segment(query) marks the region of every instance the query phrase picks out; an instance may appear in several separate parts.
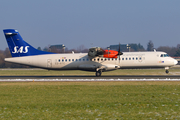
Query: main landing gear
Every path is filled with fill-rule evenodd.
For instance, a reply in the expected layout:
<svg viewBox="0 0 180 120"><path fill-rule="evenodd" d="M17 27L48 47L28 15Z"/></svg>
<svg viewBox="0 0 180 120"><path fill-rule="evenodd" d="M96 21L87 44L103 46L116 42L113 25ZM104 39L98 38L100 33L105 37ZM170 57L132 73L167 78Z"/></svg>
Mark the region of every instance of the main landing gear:
<svg viewBox="0 0 180 120"><path fill-rule="evenodd" d="M96 77L100 77L102 73L102 72L101 68L100 70L96 71Z"/></svg>

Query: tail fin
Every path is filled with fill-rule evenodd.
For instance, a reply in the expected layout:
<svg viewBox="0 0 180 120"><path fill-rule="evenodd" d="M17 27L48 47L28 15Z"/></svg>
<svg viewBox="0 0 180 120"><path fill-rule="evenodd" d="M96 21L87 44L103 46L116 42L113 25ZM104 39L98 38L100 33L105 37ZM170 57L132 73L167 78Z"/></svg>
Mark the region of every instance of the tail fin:
<svg viewBox="0 0 180 120"><path fill-rule="evenodd" d="M36 55L47 54L54 54L54 53L42 51L36 49L23 40L18 31L13 29L5 29L4 31L3 29L9 48L9 49L11 53L12 57L30 56Z"/></svg>

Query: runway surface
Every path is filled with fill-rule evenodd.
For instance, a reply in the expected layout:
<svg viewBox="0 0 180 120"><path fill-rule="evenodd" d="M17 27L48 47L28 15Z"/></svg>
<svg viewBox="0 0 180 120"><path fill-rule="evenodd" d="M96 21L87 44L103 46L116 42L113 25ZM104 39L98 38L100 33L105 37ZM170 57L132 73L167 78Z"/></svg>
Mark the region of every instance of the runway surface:
<svg viewBox="0 0 180 120"><path fill-rule="evenodd" d="M0 76L0 81L4 82L7 81L9 82L14 81L180 81L180 75L136 75L138 76L134 75L130 76L131 75L122 75L120 76L103 76L99 77L91 76Z"/></svg>

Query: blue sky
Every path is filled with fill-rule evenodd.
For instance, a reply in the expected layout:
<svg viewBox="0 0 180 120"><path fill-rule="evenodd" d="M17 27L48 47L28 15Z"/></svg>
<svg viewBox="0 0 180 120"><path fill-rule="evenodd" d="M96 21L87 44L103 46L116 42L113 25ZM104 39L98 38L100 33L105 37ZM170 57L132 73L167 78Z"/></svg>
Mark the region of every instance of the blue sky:
<svg viewBox="0 0 180 120"><path fill-rule="evenodd" d="M98 46L103 48L114 44L119 44L119 41L121 44L134 43L140 43L146 48L149 40L153 41L155 48L162 46L175 46L180 43L180 0L27 0L1 0L0 3L0 41L1 39L0 49L4 50L7 46L3 32L3 29L17 29L20 33L24 40L36 48L40 46L40 47L44 48L45 46L57 44L63 44L70 49L80 47L78 46L83 45L87 48Z"/></svg>

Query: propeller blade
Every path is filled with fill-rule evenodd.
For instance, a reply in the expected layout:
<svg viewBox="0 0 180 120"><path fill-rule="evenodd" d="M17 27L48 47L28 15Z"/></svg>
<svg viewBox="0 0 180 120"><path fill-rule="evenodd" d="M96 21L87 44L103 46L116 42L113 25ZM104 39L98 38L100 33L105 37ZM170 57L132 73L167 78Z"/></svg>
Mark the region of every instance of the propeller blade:
<svg viewBox="0 0 180 120"><path fill-rule="evenodd" d="M118 53L120 53L120 42L119 45Z"/></svg>
<svg viewBox="0 0 180 120"><path fill-rule="evenodd" d="M119 48L118 52L119 62L120 64L120 56L124 54L120 51L120 42L119 44Z"/></svg>
<svg viewBox="0 0 180 120"><path fill-rule="evenodd" d="M120 44L119 42L119 47L118 54L119 56L118 55L119 59L119 65L120 63Z"/></svg>

